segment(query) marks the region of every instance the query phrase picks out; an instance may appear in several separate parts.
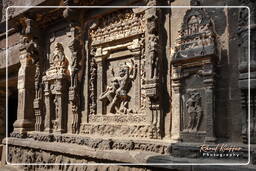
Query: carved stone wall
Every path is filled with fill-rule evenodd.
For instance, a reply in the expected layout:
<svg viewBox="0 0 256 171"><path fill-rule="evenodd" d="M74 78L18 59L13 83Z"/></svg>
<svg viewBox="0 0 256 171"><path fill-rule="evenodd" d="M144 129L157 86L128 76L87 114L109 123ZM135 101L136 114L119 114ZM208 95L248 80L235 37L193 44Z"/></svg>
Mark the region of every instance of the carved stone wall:
<svg viewBox="0 0 256 171"><path fill-rule="evenodd" d="M64 0L53 2L66 6L66 8L46 9L29 9L23 13L14 15L12 20L17 27L16 32L21 35L21 42L11 44L20 45L18 83L19 102L17 120L14 124L14 131L11 135L7 154L9 162L16 163L23 162L62 163L129 162L127 163L149 162L155 159L159 162L192 162L188 158L200 154L194 151L202 143L228 142L233 140L228 134L235 130L231 135L239 137L241 132L237 132L239 126L243 126L244 144L248 139L247 135L248 117L248 89L246 88L248 80L247 39L246 12L241 8L238 36L240 40L241 58L239 67L242 98L243 119L239 118L238 111L234 111L240 107L239 94L231 83L237 84L233 71L238 73L236 66L237 55L229 49L238 47L229 42L237 40L231 33L233 28L232 22L238 22L230 9L204 9L200 8L182 9L139 8L111 9L73 9L72 5L90 5L123 3L127 6L128 1L99 1ZM109 166L87 166L81 167L65 165L58 166L26 166L21 169L28 170L130 170L143 170L148 169L143 167ZM165 5L188 5L189 1L182 0L176 1L145 0L141 1L129 1L136 5L146 5L150 6ZM251 136L255 138L255 99L254 84L252 80L251 101ZM254 51L252 55L251 76L254 80ZM216 127L224 132L220 137L215 135ZM192 0L190 5L202 5L199 0ZM246 153L246 145L243 144L243 154ZM253 4L250 0L241 3ZM200 1L205 3L209 2L214 5L213 1ZM240 145L241 141L238 137L236 142ZM215 105L224 103L224 107ZM173 21L174 16L179 19ZM188 170L195 169L190 166ZM46 5L50 1L45 0ZM255 29L253 24L251 30Z"/></svg>
<svg viewBox="0 0 256 171"><path fill-rule="evenodd" d="M178 114L178 122L174 123L173 128L180 124L180 137L175 137L176 140L182 139L185 141L195 141L199 142L206 141L215 141L214 128L215 102L214 93L215 75L214 71L217 48L215 40L215 35L212 21L211 20L204 9L195 8L187 11L184 17L182 26L180 32L179 31L180 36L177 40L177 43L172 64L173 69L172 78L173 84L172 84L174 93L173 108L175 110L179 107L179 111L172 111Z"/></svg>
<svg viewBox="0 0 256 171"><path fill-rule="evenodd" d="M256 46L255 42L256 38L255 34L256 30L255 23L256 25L255 13L256 11L255 6L255 2L251 1L241 1L242 4L249 7L251 12L249 17L249 13L247 8L241 8L239 12L239 25L238 29L239 45L239 52L240 56L239 63L239 84L241 91L241 102L243 118L242 119L242 133L244 142L248 144L248 123L250 120L250 127L251 143L256 143L256 124L255 120L256 116L255 103L255 87L256 89L255 80L255 68L256 70L255 61L255 56ZM250 79L251 92L250 97L248 91L249 86L248 81ZM249 29L250 31L250 47L248 47L249 35ZM248 114L249 110L250 107L250 119ZM250 99L251 103L248 105L249 97ZM249 66L250 68L250 78L249 76ZM249 21L250 18L250 25L248 25ZM248 64L250 59L250 65Z"/></svg>

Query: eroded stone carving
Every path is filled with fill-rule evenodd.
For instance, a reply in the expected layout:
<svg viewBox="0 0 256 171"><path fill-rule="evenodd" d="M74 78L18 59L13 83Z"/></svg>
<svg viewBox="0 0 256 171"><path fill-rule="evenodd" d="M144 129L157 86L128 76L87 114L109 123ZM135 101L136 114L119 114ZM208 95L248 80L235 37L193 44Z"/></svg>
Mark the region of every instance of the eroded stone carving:
<svg viewBox="0 0 256 171"><path fill-rule="evenodd" d="M187 124L185 128L186 131L186 128L189 132L193 132L197 131L200 124L200 122L203 112L201 105L201 96L199 92L195 91L190 91L192 92L188 92L188 100L187 98L185 105L186 103L187 114L188 120Z"/></svg>
<svg viewBox="0 0 256 171"><path fill-rule="evenodd" d="M52 55L51 55L49 60L50 66L49 70L45 73L50 76L56 74L66 74L67 72L68 62L67 58L66 58L64 53L64 49L61 43L57 42L54 46L54 50Z"/></svg>
<svg viewBox="0 0 256 171"><path fill-rule="evenodd" d="M21 134L14 133L10 135L12 136L10 137L22 138L31 138L36 141L49 142L67 143L72 144L84 145L94 149L105 150L120 150L133 151L137 150L146 151L163 154L165 154L167 149L167 144L162 143L150 142L145 142L133 140L127 140L111 139L107 139L88 137L72 135L58 134L54 134L34 133L25 135ZM142 134L139 136L143 136L143 132L139 132ZM134 135L130 137L140 137Z"/></svg>
<svg viewBox="0 0 256 171"><path fill-rule="evenodd" d="M199 56L203 56L205 55L214 53L216 45L215 44L215 36L212 23L211 20L207 14L203 9L192 9L188 11L184 17L182 27L180 31L179 32L179 37L177 40L177 45L175 48L176 53L175 58L183 58Z"/></svg>
<svg viewBox="0 0 256 171"><path fill-rule="evenodd" d="M109 103L110 109L110 113L120 113L122 114L133 113L133 109L128 109L128 105L129 99L128 93L131 86L132 82L135 78L137 73L137 66L134 62L132 59L129 64L125 62L120 64L118 73L117 77L112 67L112 70L113 80L111 80L111 85L107 86L106 91L101 94L99 98L99 100L103 100L107 99L110 104Z"/></svg>
<svg viewBox="0 0 256 171"><path fill-rule="evenodd" d="M131 167L123 166L119 166L117 165L113 166L109 165L109 166L87 165L66 165L63 163L82 163L86 164L87 163L92 164L90 163L100 162L96 160L85 159L81 159L81 156L75 156L67 155L63 153L60 153L43 150L34 149L30 149L18 146L9 146L8 151L8 162L15 164L16 163L37 163L42 165L25 165L20 167L19 169L30 170L37 170L41 171L50 170L62 171L69 170L83 171L110 170L124 170L131 169ZM132 168L132 170L139 171L149 171L149 169L147 168L138 168L134 167L136 168ZM161 152L161 148L152 146L148 147L144 146L145 149L153 149L155 148L160 150ZM99 147L103 144L103 143L108 145L105 146L109 146L109 142L105 141L101 143ZM61 163L61 165L44 165L44 163L55 164ZM122 147L126 148L125 146ZM111 164L111 161L107 161L110 162Z"/></svg>
<svg viewBox="0 0 256 171"><path fill-rule="evenodd" d="M92 44L93 46L104 43L129 37L140 34L144 32L144 25L142 24L144 15L144 13L140 13L136 14L132 12L132 9L123 9L101 18L97 21L94 24L94 26L90 33L90 36L92 40Z"/></svg>
<svg viewBox="0 0 256 171"><path fill-rule="evenodd" d="M62 44L58 42L57 41L54 45L54 49L49 59L50 67L46 72L46 76L43 76L45 101L46 110L45 119L45 126L44 130L48 132L61 132L59 133L65 132L66 128L65 122L66 124L67 110L67 101L65 101L67 97L68 82L69 78L68 65L68 61L64 53L64 49Z"/></svg>

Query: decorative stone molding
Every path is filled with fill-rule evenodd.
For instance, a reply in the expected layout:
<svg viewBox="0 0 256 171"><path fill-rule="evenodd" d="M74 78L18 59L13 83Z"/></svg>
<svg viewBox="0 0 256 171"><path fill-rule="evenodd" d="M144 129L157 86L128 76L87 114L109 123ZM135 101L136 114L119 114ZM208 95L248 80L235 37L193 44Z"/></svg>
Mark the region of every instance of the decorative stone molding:
<svg viewBox="0 0 256 171"><path fill-rule="evenodd" d="M31 138L35 141L42 142L51 142L60 143L75 144L89 147L93 149L104 150L117 150L132 151L136 151L138 150L151 152L160 154L164 154L167 153L167 144L158 142L152 142L133 139L135 140L129 140L111 139L107 138L107 139L98 138L86 137L82 135L77 136L75 135L54 134L36 133L26 134L12 133L11 136L12 137L25 139L23 138Z"/></svg>

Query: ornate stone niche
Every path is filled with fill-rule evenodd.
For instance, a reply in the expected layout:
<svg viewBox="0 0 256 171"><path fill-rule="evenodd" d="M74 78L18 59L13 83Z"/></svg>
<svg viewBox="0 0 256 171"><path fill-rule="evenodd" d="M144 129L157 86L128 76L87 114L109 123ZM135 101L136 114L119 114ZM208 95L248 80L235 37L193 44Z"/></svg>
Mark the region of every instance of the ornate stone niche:
<svg viewBox="0 0 256 171"><path fill-rule="evenodd" d="M90 53L88 61L88 78L88 120L82 124L81 131L84 134L89 134L105 136L118 136L122 135L126 137L151 138L155 138L159 137L156 126L152 124L150 113L146 113L148 106L148 99L145 88L146 70L145 47L145 10L127 9L122 9L107 15L103 17L91 24L89 32L89 47Z"/></svg>
<svg viewBox="0 0 256 171"><path fill-rule="evenodd" d="M68 65L68 61L64 53L64 49L61 43L57 42L54 46L54 50L50 56L49 60L50 66L45 75L42 79L44 83L44 96L46 109L44 130L47 132L55 132L62 133L66 131L67 125L67 109L68 101L67 103L68 95L68 86L69 80Z"/></svg>
<svg viewBox="0 0 256 171"><path fill-rule="evenodd" d="M172 66L173 70L172 77L172 86L173 92L172 111L175 115L173 116L172 133L173 139L194 142L208 141L213 142L215 141L214 130L215 100L214 93L215 78L214 77L215 63L217 56L217 48L215 40L215 35L212 21L204 9L191 9L186 12L180 32L179 31L180 36L177 40L177 45L175 48L175 52L173 56Z"/></svg>

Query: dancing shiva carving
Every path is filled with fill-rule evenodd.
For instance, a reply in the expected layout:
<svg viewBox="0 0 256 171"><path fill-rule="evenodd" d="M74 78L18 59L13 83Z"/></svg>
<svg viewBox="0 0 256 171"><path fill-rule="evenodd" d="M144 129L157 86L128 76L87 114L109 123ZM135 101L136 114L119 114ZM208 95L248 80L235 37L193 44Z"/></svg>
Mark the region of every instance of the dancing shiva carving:
<svg viewBox="0 0 256 171"><path fill-rule="evenodd" d="M135 65L133 60L129 60L131 61L129 63L125 62L120 64L120 66L118 76L115 76L115 73L112 67L112 72L113 78L110 83L107 87L105 92L104 92L99 96L99 100L103 101L104 100L108 102L110 109L110 113L118 113L122 114L133 113L133 109L128 109L128 103L130 99L130 96L128 96L128 93L132 85L132 81L136 78L137 70L137 65L136 63Z"/></svg>

